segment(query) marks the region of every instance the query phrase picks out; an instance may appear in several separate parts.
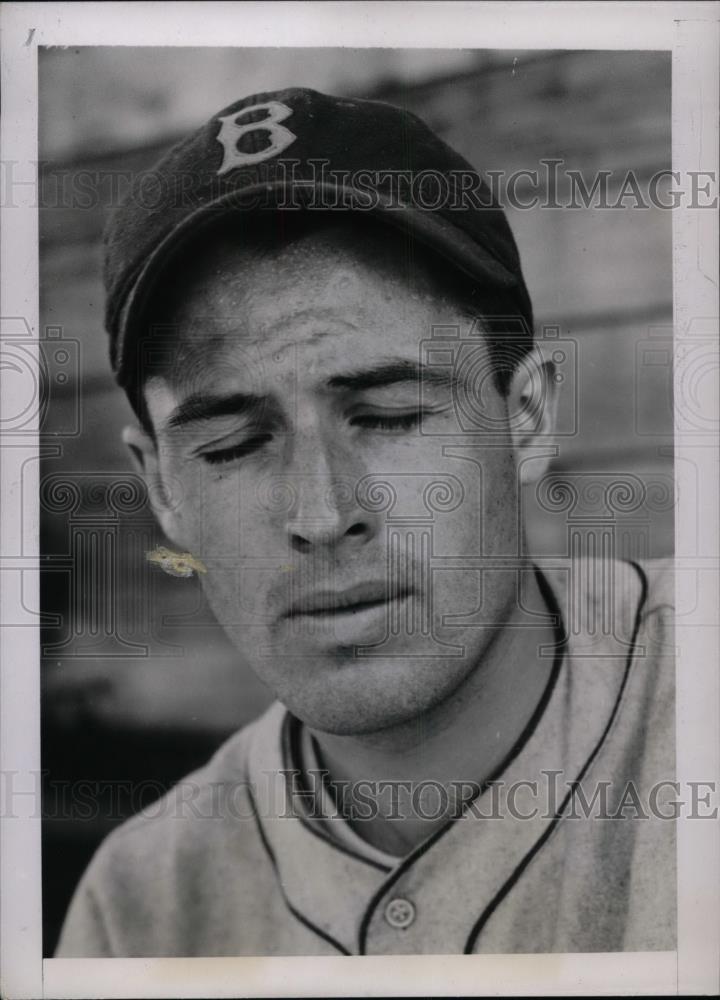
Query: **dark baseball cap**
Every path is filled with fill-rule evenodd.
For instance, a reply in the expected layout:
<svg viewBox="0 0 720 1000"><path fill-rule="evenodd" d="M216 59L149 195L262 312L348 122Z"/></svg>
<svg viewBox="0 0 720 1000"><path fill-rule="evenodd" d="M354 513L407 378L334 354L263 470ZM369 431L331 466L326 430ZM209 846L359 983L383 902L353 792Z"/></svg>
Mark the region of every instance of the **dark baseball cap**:
<svg viewBox="0 0 720 1000"><path fill-rule="evenodd" d="M474 280L503 293L527 337L532 340L532 308L521 270L518 250L507 220L480 174L411 112L382 102L332 97L310 89L293 88L248 96L220 111L198 130L169 150L152 169L137 175L125 200L110 218L105 237L106 324L111 340L111 362L119 382L126 386L137 374L134 348L142 310L158 277L177 251L214 220L235 212L332 210L371 213L437 251Z"/></svg>

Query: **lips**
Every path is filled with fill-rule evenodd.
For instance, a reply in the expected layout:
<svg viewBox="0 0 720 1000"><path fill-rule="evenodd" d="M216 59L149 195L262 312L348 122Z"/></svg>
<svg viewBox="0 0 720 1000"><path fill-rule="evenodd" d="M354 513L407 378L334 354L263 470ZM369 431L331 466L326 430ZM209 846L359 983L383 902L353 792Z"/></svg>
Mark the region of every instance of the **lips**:
<svg viewBox="0 0 720 1000"><path fill-rule="evenodd" d="M337 615L363 611L370 608L387 603L391 600L405 597L410 592L405 588L392 588L384 581L362 583L340 591L328 590L319 590L303 596L290 606L285 616L290 618L302 615L314 616Z"/></svg>

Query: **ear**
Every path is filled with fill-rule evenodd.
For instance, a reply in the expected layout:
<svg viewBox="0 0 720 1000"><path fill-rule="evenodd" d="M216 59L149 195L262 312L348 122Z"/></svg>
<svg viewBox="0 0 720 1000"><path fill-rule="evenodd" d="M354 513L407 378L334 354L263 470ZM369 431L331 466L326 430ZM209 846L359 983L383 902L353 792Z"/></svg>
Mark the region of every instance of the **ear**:
<svg viewBox="0 0 720 1000"><path fill-rule="evenodd" d="M183 548L182 535L178 513L178 503L177 488L172 490L169 483L165 481L161 471L156 443L150 435L138 425L127 425L122 432L122 439L128 448L134 467L142 477L146 486L150 505L163 532L174 545Z"/></svg>
<svg viewBox="0 0 720 1000"><path fill-rule="evenodd" d="M533 483L546 472L550 459L554 456L555 432L558 398L558 388L554 363L546 358L535 348L521 362L514 373L507 399L509 422L521 484Z"/></svg>

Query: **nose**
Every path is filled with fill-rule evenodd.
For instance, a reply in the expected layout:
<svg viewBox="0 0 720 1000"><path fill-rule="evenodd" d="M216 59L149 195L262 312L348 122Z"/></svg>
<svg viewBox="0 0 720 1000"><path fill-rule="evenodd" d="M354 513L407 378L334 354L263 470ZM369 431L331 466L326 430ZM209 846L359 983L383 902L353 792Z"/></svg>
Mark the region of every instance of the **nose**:
<svg viewBox="0 0 720 1000"><path fill-rule="evenodd" d="M374 535L376 528L371 512L362 510L357 501L355 488L362 475L351 455L329 434L298 432L293 443L290 473L291 508L288 513L287 530L291 546L295 551L306 552L318 547L362 546Z"/></svg>

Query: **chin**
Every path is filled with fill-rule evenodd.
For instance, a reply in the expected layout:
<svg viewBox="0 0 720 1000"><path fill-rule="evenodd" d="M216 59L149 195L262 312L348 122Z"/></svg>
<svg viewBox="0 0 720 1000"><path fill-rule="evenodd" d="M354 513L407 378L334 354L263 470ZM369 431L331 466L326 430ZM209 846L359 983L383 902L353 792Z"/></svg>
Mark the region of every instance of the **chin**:
<svg viewBox="0 0 720 1000"><path fill-rule="evenodd" d="M284 665L282 678L259 674L290 712L313 729L336 735L362 735L400 727L420 719L447 701L473 670L465 657L443 658L419 658L411 654L379 657L358 657L348 652L348 657L319 658L309 666L306 660Z"/></svg>

